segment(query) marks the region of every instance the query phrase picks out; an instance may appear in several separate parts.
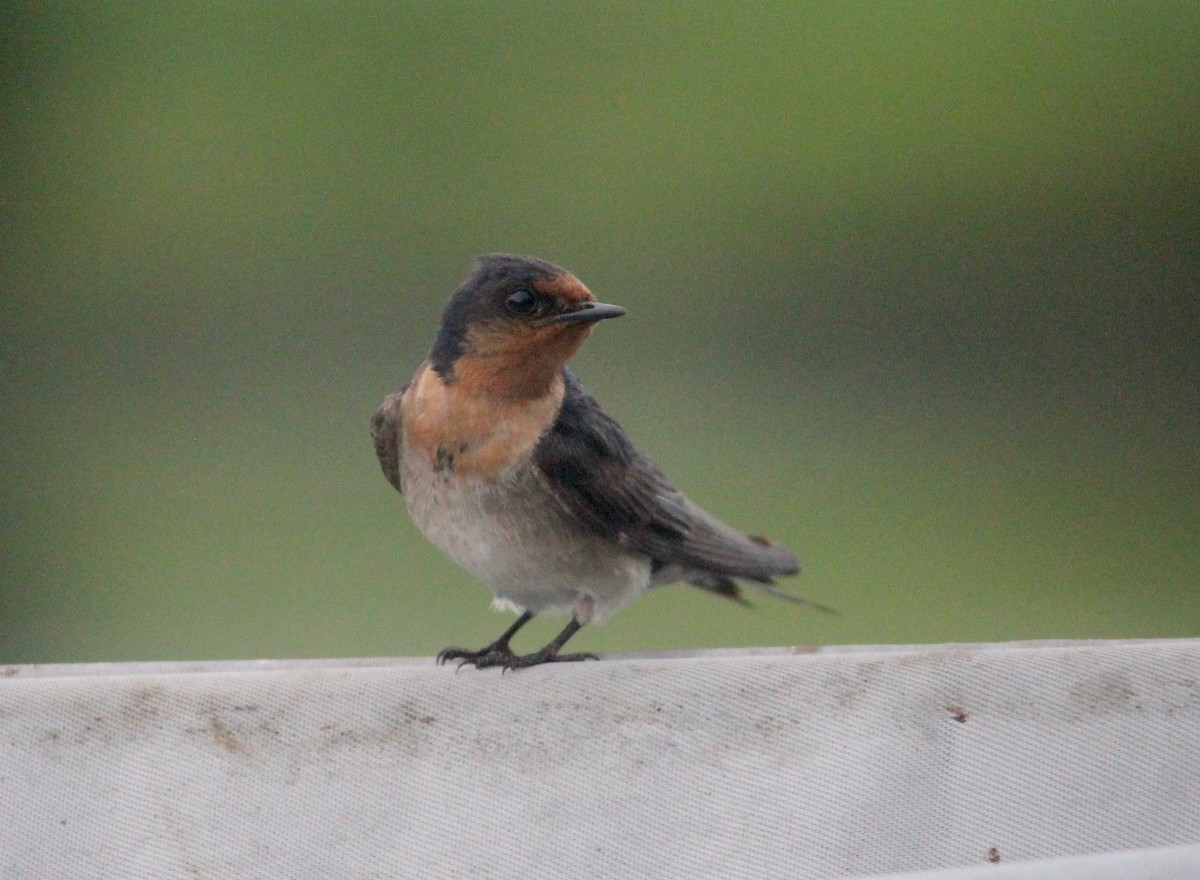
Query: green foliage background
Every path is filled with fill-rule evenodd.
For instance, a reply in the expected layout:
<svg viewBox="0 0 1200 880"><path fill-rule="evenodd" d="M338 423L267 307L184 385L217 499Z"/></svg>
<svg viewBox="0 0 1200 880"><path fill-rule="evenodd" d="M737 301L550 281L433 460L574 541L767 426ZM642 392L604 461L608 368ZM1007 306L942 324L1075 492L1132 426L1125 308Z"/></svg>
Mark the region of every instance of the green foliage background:
<svg viewBox="0 0 1200 880"><path fill-rule="evenodd" d="M577 642L588 650L779 644L1200 635L1200 168L1200 4L1159 2L625 4L621 3L98 3L10 4L0 16L0 414L1 420L0 661L428 654L448 644L481 645L503 628L483 589L421 539L374 463L366 423L382 395L408 380L430 343L443 302L481 251L531 252L567 266L629 316L601 326L575 364L593 392L694 498L727 520L798 550L807 565L795 588L843 612L835 618L763 600L749 612L680 586L656 591ZM539 621L526 644L541 643L561 622Z"/></svg>

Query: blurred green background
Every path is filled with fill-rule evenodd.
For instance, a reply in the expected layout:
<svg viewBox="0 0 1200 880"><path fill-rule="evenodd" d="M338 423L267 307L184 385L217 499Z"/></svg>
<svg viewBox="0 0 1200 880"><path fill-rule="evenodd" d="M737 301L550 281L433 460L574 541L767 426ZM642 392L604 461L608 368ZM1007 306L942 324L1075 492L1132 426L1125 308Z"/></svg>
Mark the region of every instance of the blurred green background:
<svg viewBox="0 0 1200 880"><path fill-rule="evenodd" d="M807 566L793 587L842 611L837 618L761 599L748 611L682 586L659 590L577 639L580 650L1045 638L1198 636L1200 624L1200 4L767 2L758 4L81 2L7 5L0 17L3 82L0 199L0 403L3 422L0 662L416 654L489 641L511 619L490 613L486 591L422 540L376 467L366 426L375 405L425 357L444 301L482 251L530 252L566 266L629 316L601 326L575 364L592 391L688 493L723 518L796 549ZM518 647L538 647L562 622L536 621Z"/></svg>

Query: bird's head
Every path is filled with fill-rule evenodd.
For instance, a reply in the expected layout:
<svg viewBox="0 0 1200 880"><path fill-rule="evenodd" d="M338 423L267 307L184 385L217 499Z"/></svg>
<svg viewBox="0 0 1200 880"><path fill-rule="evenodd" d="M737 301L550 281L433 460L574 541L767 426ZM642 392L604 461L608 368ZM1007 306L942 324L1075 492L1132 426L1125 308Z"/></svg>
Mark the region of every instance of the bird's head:
<svg viewBox="0 0 1200 880"><path fill-rule="evenodd" d="M441 326L430 356L431 367L448 383L461 383L475 389L512 397L535 398L547 392L564 366L588 337L597 321L625 315L623 307L599 303L581 280L562 268L536 258L493 253L479 258L474 272L454 294L444 310Z"/></svg>

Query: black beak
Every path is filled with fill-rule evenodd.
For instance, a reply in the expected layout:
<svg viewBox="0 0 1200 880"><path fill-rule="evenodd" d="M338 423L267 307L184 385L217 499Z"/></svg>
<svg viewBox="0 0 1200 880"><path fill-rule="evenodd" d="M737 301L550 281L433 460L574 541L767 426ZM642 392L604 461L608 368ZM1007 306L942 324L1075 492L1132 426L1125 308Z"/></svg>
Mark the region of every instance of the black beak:
<svg viewBox="0 0 1200 880"><path fill-rule="evenodd" d="M553 323L591 323L606 319L619 317L626 314L626 309L620 306L595 302L586 302L573 310L552 315L535 322L535 327Z"/></svg>

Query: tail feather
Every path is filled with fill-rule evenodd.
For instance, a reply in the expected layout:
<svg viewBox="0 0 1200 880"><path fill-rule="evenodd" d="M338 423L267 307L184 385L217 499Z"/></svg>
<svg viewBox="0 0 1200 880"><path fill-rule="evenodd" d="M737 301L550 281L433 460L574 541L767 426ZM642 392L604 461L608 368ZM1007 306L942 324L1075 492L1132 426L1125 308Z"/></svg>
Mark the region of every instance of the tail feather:
<svg viewBox="0 0 1200 880"><path fill-rule="evenodd" d="M749 536L716 519L692 503L687 502L691 527L684 538L673 547L675 558L668 560L683 567L748 580L767 582L775 576L794 575L800 571L800 562L792 552L763 538Z"/></svg>
<svg viewBox="0 0 1200 880"><path fill-rule="evenodd" d="M687 572L681 579L692 585L711 593L731 600L748 607L754 605L745 596L741 587L731 576L710 572ZM808 607L831 615L840 616L840 612L834 608L798 595L780 588L769 578L743 578L750 582L750 586L777 599Z"/></svg>
<svg viewBox="0 0 1200 880"><path fill-rule="evenodd" d="M756 583L755 587L779 599L808 607L818 611L840 617L840 612L834 608L787 591L780 588L771 582L766 583Z"/></svg>
<svg viewBox="0 0 1200 880"><path fill-rule="evenodd" d="M691 585L746 606L752 605L744 596L741 589L736 581L726 575L708 575L690 578L688 581Z"/></svg>
<svg viewBox="0 0 1200 880"><path fill-rule="evenodd" d="M738 581L747 582L749 586L782 600L802 605L830 614L839 614L835 609L779 588L774 582L774 577L793 575L800 571L800 562L794 554L760 536L746 535L711 516L696 506L689 504L693 527L684 542L676 548L676 556L661 566L655 581L685 580L692 585L745 605L751 604L745 597Z"/></svg>

